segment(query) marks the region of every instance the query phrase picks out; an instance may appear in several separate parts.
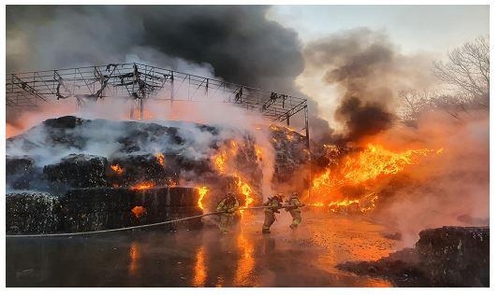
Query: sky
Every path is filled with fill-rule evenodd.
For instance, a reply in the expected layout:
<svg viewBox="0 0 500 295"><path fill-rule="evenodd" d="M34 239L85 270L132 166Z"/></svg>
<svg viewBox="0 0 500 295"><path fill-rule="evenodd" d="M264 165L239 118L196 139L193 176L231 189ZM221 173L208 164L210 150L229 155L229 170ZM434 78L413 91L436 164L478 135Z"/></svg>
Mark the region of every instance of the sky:
<svg viewBox="0 0 500 295"><path fill-rule="evenodd" d="M479 36L489 36L489 5L427 5L423 6L409 5L338 5L286 6L277 5L267 11L267 18L295 31L304 47L312 42L345 32L363 27L386 36L395 52L409 59L419 58L420 64L417 70L422 73L426 72L431 77L432 62L446 59L446 54L467 42L472 41ZM319 116L328 121L331 128L340 127L331 116L331 110L338 108L342 90L336 85L324 83L322 79L328 69L313 69L306 59L305 69L297 78L295 82L301 91L317 101ZM438 87L427 81L423 88L430 89ZM403 90L400 88L393 91Z"/></svg>
<svg viewBox="0 0 500 295"><path fill-rule="evenodd" d="M276 21L285 26L297 31L301 40L305 43L338 31L364 26L377 30L385 31L401 48L404 53L412 53L424 50L440 53L444 53L480 35L489 35L489 7L485 5L427 5L423 6L409 5L328 5L292 6L278 5L271 8L268 12L268 18Z"/></svg>

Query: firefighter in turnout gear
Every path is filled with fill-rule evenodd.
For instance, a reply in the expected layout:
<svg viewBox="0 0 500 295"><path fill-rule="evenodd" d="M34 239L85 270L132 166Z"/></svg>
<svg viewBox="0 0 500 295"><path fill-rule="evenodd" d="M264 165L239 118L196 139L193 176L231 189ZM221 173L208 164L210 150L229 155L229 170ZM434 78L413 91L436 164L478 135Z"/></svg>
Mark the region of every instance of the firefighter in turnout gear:
<svg viewBox="0 0 500 295"><path fill-rule="evenodd" d="M228 193L225 198L222 199L218 204L216 210L219 214L220 218L219 229L223 234L227 234L229 228L232 224L235 214L239 207L239 203L234 194L232 193Z"/></svg>
<svg viewBox="0 0 500 295"><path fill-rule="evenodd" d="M283 197L281 194L277 194L271 198L268 198L268 201L263 205L265 206L269 206L272 208L266 208L264 209L265 217L264 223L262 227L262 233L265 234L270 233L270 229L271 225L276 221L275 213L280 213L278 209L282 208Z"/></svg>
<svg viewBox="0 0 500 295"><path fill-rule="evenodd" d="M302 220L300 207L306 206L299 201L299 195L297 192L293 192L290 197L287 201L287 207L285 210L289 212L292 218L292 223L289 227L293 230L297 229L298 225L300 224Z"/></svg>

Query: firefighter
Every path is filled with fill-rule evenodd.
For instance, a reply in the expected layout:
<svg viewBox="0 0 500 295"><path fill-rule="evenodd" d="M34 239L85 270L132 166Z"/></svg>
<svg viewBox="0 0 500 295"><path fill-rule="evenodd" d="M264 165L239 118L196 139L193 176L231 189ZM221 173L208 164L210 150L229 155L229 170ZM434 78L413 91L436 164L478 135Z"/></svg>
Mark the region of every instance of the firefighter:
<svg viewBox="0 0 500 295"><path fill-rule="evenodd" d="M228 228L231 226L236 212L239 207L239 203L234 194L232 193L228 193L225 198L222 199L218 204L216 210L219 214L220 218L219 229L224 234L228 234Z"/></svg>
<svg viewBox="0 0 500 295"><path fill-rule="evenodd" d="M287 201L287 207L285 210L289 212L292 218L292 223L289 227L293 230L297 229L298 225L300 224L302 220L300 207L306 206L300 202L298 192L293 192L290 197Z"/></svg>
<svg viewBox="0 0 500 295"><path fill-rule="evenodd" d="M265 217L264 223L262 227L262 234L266 234L270 233L270 229L271 225L276 221L275 213L280 213L279 210L282 207L283 197L281 194L277 194L271 198L268 198L268 201L263 205L265 206L269 206L272 208L266 208L264 209Z"/></svg>

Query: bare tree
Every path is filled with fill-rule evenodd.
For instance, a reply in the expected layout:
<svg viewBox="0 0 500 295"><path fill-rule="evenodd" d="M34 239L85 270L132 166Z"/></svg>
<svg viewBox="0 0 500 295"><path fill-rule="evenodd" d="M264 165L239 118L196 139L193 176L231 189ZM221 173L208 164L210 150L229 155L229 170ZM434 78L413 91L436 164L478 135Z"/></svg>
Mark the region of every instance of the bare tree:
<svg viewBox="0 0 500 295"><path fill-rule="evenodd" d="M441 91L433 90L434 91L426 90L418 91L413 89L409 89L398 92L401 104L398 113L400 119L409 124L415 121L423 113L434 110L440 110L445 112L456 119L461 121L461 116L465 114L469 114L469 110L474 107L475 102L469 98L461 95L451 95Z"/></svg>
<svg viewBox="0 0 500 295"><path fill-rule="evenodd" d="M432 94L426 90L422 91L418 91L413 89L403 90L399 92L399 96L401 103L401 107L399 112L399 116L406 121L416 120L419 114L426 109L428 109L431 104Z"/></svg>
<svg viewBox="0 0 500 295"><path fill-rule="evenodd" d="M483 37L478 37L472 42L467 42L462 46L453 50L451 53L448 53L448 60L445 62L442 61L434 62L434 72L438 79L444 82L455 86L467 97L473 101L480 104L484 107L488 107L490 80L490 56L489 41Z"/></svg>

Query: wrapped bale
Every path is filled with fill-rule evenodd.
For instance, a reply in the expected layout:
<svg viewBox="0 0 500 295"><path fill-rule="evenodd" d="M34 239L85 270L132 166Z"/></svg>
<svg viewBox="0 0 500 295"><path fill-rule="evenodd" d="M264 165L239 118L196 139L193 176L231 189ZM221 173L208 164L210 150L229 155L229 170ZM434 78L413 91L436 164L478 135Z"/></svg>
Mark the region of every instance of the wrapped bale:
<svg viewBox="0 0 500 295"><path fill-rule="evenodd" d="M70 190L61 201L62 207L62 231L67 232L91 231L126 227L161 222L175 218L180 218L203 214L197 206L198 194L197 189L181 187L163 187L139 190L124 188L99 188L77 189ZM201 220L181 223L189 228L199 228Z"/></svg>
<svg viewBox="0 0 500 295"><path fill-rule="evenodd" d="M124 227L132 225L132 215L131 210L135 191L123 188L103 188L96 188L74 189L68 191L63 199L61 199L62 210L62 231L67 232L73 232L90 231Z"/></svg>
<svg viewBox="0 0 500 295"><path fill-rule="evenodd" d="M435 229L428 229L420 232L420 239L415 245L424 268L428 271L435 285L440 286L489 286L489 227L443 227Z"/></svg>
<svg viewBox="0 0 500 295"><path fill-rule="evenodd" d="M47 193L35 192L17 192L6 194L6 232L9 234L34 234L53 233L59 231L61 218L60 216L61 210L61 204L57 197Z"/></svg>
<svg viewBox="0 0 500 295"><path fill-rule="evenodd" d="M141 182L152 182L157 185L178 184L181 168L176 161L176 155L169 155L160 153L156 155L149 154L120 157L115 158L111 161L106 173L109 181L116 186L132 186Z"/></svg>
<svg viewBox="0 0 500 295"><path fill-rule="evenodd" d="M173 219L189 217L203 214L203 211L197 205L199 195L197 190L193 188L179 187L166 187L162 188L156 188L141 190L137 190L134 199L134 206L143 208L144 212L136 217L137 224L146 224L160 222ZM167 229L174 230L181 228L193 229L202 227L201 219L193 219L186 221L167 225Z"/></svg>
<svg viewBox="0 0 500 295"><path fill-rule="evenodd" d="M105 174L105 169L107 165L107 159L103 157L79 154L80 155L72 154L62 159L60 163L44 166L43 171L49 181L54 182L63 183L75 188L94 187L107 186L107 182Z"/></svg>
<svg viewBox="0 0 500 295"><path fill-rule="evenodd" d="M27 156L16 157L10 156L6 156L6 180L7 186L16 189L21 190L25 190L30 188L30 183L33 179L34 174L35 170L34 165L34 160Z"/></svg>

